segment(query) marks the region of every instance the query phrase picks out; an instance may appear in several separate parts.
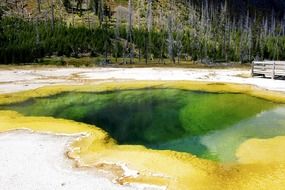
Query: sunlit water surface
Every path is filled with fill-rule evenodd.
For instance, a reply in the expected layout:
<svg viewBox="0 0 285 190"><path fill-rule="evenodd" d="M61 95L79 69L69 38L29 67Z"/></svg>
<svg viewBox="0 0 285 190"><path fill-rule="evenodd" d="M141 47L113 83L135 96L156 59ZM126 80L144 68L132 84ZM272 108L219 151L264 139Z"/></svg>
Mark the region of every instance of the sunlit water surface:
<svg viewBox="0 0 285 190"><path fill-rule="evenodd" d="M144 89L140 90L114 91L98 93L92 93L70 92L48 97L31 99L25 102L6 106L0 106L0 109L8 109L17 111L25 115L32 116L52 116L58 118L64 118L95 125L105 130L120 144L139 144L153 149L172 150L191 153L203 158L225 162L231 162L236 161L235 152L239 145L248 139L253 138L268 138L281 135L285 135L285 107L265 100L242 94L234 94L212 93L188 91L172 89Z"/></svg>

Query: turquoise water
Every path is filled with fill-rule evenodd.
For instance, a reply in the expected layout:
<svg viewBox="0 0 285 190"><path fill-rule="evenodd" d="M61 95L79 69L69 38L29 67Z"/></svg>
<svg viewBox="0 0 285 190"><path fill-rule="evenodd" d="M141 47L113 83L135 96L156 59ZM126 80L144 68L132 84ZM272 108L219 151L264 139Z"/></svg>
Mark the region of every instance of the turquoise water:
<svg viewBox="0 0 285 190"><path fill-rule="evenodd" d="M0 109L7 109L17 111L25 115L38 116L49 116L68 119L95 125L105 130L120 144L139 144L153 149L172 150L191 153L200 157L225 162L231 162L235 161L235 151L241 143L250 138L268 138L280 135L285 135L285 110L284 106L261 99L242 94L228 94L199 92L171 89L144 89L140 90L114 91L98 93L90 93L70 92L48 97L31 99L22 103L5 106L1 106Z"/></svg>

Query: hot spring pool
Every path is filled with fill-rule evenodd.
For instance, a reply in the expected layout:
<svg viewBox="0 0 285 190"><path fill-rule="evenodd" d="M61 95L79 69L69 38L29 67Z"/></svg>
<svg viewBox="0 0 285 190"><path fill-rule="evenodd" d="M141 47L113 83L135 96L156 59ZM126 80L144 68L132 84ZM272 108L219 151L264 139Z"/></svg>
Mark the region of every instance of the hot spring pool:
<svg viewBox="0 0 285 190"><path fill-rule="evenodd" d="M235 152L241 143L250 138L269 138L281 135L285 135L285 106L268 101L243 94L217 93L211 93L171 89L143 89L141 90L132 90L112 91L96 93L94 92L73 92L63 93L48 97L30 99L25 102L3 106L0 106L0 109L10 110L14 110L28 116L49 116L73 120L95 125L101 128L107 132L120 144L144 145L148 148L166 150L172 150L191 153L199 157L224 162L232 162L236 161Z"/></svg>

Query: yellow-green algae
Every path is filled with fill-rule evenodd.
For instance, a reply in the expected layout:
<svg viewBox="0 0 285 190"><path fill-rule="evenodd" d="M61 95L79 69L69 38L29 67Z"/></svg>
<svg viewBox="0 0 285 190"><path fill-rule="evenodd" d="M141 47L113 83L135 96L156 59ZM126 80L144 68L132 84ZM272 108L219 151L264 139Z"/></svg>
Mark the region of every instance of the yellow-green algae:
<svg viewBox="0 0 285 190"><path fill-rule="evenodd" d="M273 160L261 163L260 159L270 159L269 155L262 158L262 154L257 154L259 161L255 162L254 156L249 161L236 164L220 164L210 161L197 158L191 154L168 151L162 151L150 150L140 146L122 145L118 145L102 130L93 126L66 120L46 117L27 117L11 111L0 111L0 132L24 128L32 130L36 132L51 132L59 134L67 134L86 133L86 136L77 141L73 142L72 147L74 149L67 154L72 158L76 158L78 166L87 166L91 167L103 162L114 162L127 163L130 168L140 171L139 177L135 178L129 177L123 178L123 182L134 182L149 183L161 185L167 185L168 189L243 189L247 190L256 189L284 189L285 185L285 160ZM198 90L212 92L220 92L243 93L265 99L280 103L285 103L285 95L281 93L267 91L248 85L224 84L217 83L195 82L188 82L184 81L176 82L139 82L110 83L104 83L97 85L75 86L60 86L46 87L20 93L8 94L0 95L0 104L7 104L24 101L32 97L40 97L52 95L62 92L68 91L93 92L111 90L134 89L146 88L150 87L155 88L173 88L189 90ZM242 152L248 148L246 141L240 148L238 152L239 159L243 160L247 159L247 154ZM272 158L280 156L278 151L270 152ZM276 143L269 143L269 146L276 146ZM285 142L280 140L281 148ZM263 141L268 142L273 141L269 139ZM158 176L152 176L152 174L161 174Z"/></svg>
<svg viewBox="0 0 285 190"><path fill-rule="evenodd" d="M236 152L236 154L239 159L239 163L256 163L269 164L273 162L281 163L285 163L285 150L284 152L285 137L283 136L280 136L269 139L251 139L243 143Z"/></svg>
<svg viewBox="0 0 285 190"><path fill-rule="evenodd" d="M11 110L16 111L27 116L45 116L72 120L100 127L121 145L142 145L152 149L167 150L172 150L182 152L188 152L201 158L209 159L221 162L236 162L235 152L240 144L250 138L270 138L280 135L285 135L285 125L279 123L285 116L285 107L280 104L243 94L223 93L213 93L196 91L182 90L170 88L164 89L150 89L130 90L125 90L102 92L67 92L46 97L36 98L32 98L26 101L14 104L2 106L0 104L0 109Z"/></svg>

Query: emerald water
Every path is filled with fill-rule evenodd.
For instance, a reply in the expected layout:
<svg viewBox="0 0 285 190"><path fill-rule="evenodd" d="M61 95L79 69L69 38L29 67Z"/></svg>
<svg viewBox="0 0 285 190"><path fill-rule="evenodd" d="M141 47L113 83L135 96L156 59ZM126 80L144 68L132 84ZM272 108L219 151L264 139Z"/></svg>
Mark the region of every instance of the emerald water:
<svg viewBox="0 0 285 190"><path fill-rule="evenodd" d="M268 138L280 135L285 135L285 107L265 100L242 94L212 93L188 91L173 89L144 89L140 90L112 91L99 93L75 92L63 93L48 97L31 99L22 103L0 106L0 109L5 109L14 110L29 116L49 116L68 119L95 125L105 130L120 144L128 144L143 145L153 149L172 150L191 153L200 157L225 162L230 162L235 161L235 151L241 143L250 138Z"/></svg>

